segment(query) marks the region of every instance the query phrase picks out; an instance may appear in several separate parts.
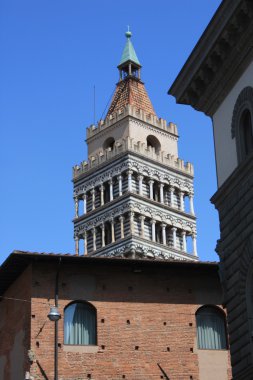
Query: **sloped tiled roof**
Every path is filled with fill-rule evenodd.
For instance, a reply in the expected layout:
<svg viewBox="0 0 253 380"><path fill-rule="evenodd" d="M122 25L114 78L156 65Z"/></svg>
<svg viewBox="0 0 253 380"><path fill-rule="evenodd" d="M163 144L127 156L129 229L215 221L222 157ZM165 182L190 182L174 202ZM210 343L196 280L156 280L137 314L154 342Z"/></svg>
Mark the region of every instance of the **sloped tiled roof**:
<svg viewBox="0 0 253 380"><path fill-rule="evenodd" d="M108 111L107 116L109 116L123 107L127 105L132 105L139 109L140 109L149 114L156 115L155 111L145 88L144 84L140 81L129 77L124 80L120 81L117 85L113 98Z"/></svg>

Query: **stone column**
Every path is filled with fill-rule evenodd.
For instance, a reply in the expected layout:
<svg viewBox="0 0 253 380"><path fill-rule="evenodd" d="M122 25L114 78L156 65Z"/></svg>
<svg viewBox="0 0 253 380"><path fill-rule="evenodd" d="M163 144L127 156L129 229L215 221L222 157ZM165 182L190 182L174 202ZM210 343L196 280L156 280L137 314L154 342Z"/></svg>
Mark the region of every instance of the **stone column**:
<svg viewBox="0 0 253 380"><path fill-rule="evenodd" d="M164 184L162 183L159 184L160 192L160 202L163 203L164 203L164 189L163 191L164 187Z"/></svg>
<svg viewBox="0 0 253 380"><path fill-rule="evenodd" d="M141 175L138 176L139 186L139 195L143 195L143 176Z"/></svg>
<svg viewBox="0 0 253 380"><path fill-rule="evenodd" d="M100 203L102 207L104 204L104 187L102 183L100 186Z"/></svg>
<svg viewBox="0 0 253 380"><path fill-rule="evenodd" d="M101 225L101 244L103 248L105 245L105 227L103 222Z"/></svg>
<svg viewBox="0 0 253 380"><path fill-rule="evenodd" d="M75 254L78 255L79 255L79 238L77 235L75 238Z"/></svg>
<svg viewBox="0 0 253 380"><path fill-rule="evenodd" d="M135 233L134 222L134 212L130 212L129 214L130 218L130 234L134 234Z"/></svg>
<svg viewBox="0 0 253 380"><path fill-rule="evenodd" d="M94 227L92 231L93 235L93 251L96 251L96 228Z"/></svg>
<svg viewBox="0 0 253 380"><path fill-rule="evenodd" d="M193 215L195 215L193 201L193 194L190 193L189 196L190 209L190 213Z"/></svg>
<svg viewBox="0 0 253 380"><path fill-rule="evenodd" d="M111 179L109 180L110 192L110 201L114 200L113 199L113 180Z"/></svg>
<svg viewBox="0 0 253 380"><path fill-rule="evenodd" d="M176 227L172 227L173 237L173 248L177 249L176 238L177 238L176 234L177 228Z"/></svg>
<svg viewBox="0 0 253 380"><path fill-rule="evenodd" d="M163 244L166 245L166 224L164 223L161 224L162 230L162 236Z"/></svg>
<svg viewBox="0 0 253 380"><path fill-rule="evenodd" d="M120 174L117 178L118 180L119 192L119 196L122 196L122 177Z"/></svg>
<svg viewBox="0 0 253 380"><path fill-rule="evenodd" d="M75 207L75 218L78 218L79 214L79 204L78 197L74 197Z"/></svg>
<svg viewBox="0 0 253 380"><path fill-rule="evenodd" d="M152 241L155 242L156 240L156 234L155 231L156 233L155 228L156 221L152 219L151 221L152 233Z"/></svg>
<svg viewBox="0 0 253 380"><path fill-rule="evenodd" d="M121 237L122 238L124 238L124 218L125 217L121 216L119 218L120 223Z"/></svg>
<svg viewBox="0 0 253 380"><path fill-rule="evenodd" d="M128 191L131 192L132 190L132 176L133 172L132 170L128 170L127 174L128 178Z"/></svg>
<svg viewBox="0 0 253 380"><path fill-rule="evenodd" d="M84 193L82 197L83 199L83 213L86 214L87 210L87 200L86 193Z"/></svg>
<svg viewBox="0 0 253 380"><path fill-rule="evenodd" d="M143 239L145 237L144 224L145 220L145 216L141 215L140 217L141 225L141 231L140 235Z"/></svg>
<svg viewBox="0 0 253 380"><path fill-rule="evenodd" d="M180 210L183 211L184 211L184 194L181 190L179 193L180 199Z"/></svg>
<svg viewBox="0 0 253 380"><path fill-rule="evenodd" d="M85 231L83 236L84 240L84 255L88 255L87 246L87 231Z"/></svg>
<svg viewBox="0 0 253 380"><path fill-rule="evenodd" d="M174 187L170 186L169 188L170 192L170 206L173 207L174 207L174 189L175 191Z"/></svg>
<svg viewBox="0 0 253 380"><path fill-rule="evenodd" d="M149 180L149 187L150 199L154 200L153 199L153 188L154 180Z"/></svg>
<svg viewBox="0 0 253 380"><path fill-rule="evenodd" d="M93 189L95 188L91 189L92 201L92 210L96 209L95 208L95 189Z"/></svg>
<svg viewBox="0 0 253 380"><path fill-rule="evenodd" d="M183 244L183 251L186 252L187 252L186 239L186 232L185 231L181 231L181 233Z"/></svg>
<svg viewBox="0 0 253 380"><path fill-rule="evenodd" d="M194 256L198 256L197 253L196 237L196 233L193 233L192 235L192 239L193 253Z"/></svg>
<svg viewBox="0 0 253 380"><path fill-rule="evenodd" d="M114 243L115 241L115 235L114 224L114 220L112 217L111 222L111 242Z"/></svg>

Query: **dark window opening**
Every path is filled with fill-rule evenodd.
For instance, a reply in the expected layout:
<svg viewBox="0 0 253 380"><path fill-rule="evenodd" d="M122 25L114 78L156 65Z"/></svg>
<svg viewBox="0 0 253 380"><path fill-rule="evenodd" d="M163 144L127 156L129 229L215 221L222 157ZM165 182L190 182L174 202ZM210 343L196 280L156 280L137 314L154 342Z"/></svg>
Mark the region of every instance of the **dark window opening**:
<svg viewBox="0 0 253 380"><path fill-rule="evenodd" d="M242 114L240 121L240 128L242 135L242 142L245 156L249 155L253 150L253 142L252 125L251 114L249 110L247 108Z"/></svg>
<svg viewBox="0 0 253 380"><path fill-rule="evenodd" d="M113 150L115 143L115 139L112 137L110 137L106 139L103 145L103 149L106 149L111 148L109 149Z"/></svg>
<svg viewBox="0 0 253 380"><path fill-rule="evenodd" d="M105 225L105 245L107 245L111 243L112 241L111 228L111 224L108 222L106 222Z"/></svg>
<svg viewBox="0 0 253 380"><path fill-rule="evenodd" d="M147 147L151 147L155 149L155 153L158 154L159 154L161 149L161 145L159 141L155 136L151 135L149 135L146 140L147 142Z"/></svg>

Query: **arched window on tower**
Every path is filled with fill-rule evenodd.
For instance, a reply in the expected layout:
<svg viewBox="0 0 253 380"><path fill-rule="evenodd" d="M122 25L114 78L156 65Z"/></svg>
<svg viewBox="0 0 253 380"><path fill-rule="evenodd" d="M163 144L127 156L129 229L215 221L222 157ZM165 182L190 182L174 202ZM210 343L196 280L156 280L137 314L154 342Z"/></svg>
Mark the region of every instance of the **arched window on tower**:
<svg viewBox="0 0 253 380"><path fill-rule="evenodd" d="M79 301L69 304L64 310L64 344L81 345L97 345L96 319L96 310L94 306L86 302Z"/></svg>
<svg viewBox="0 0 253 380"><path fill-rule="evenodd" d="M158 154L159 154L161 149L161 145L159 141L155 136L151 135L149 135L146 140L147 142L147 146L148 148L151 147L155 149L155 153Z"/></svg>
<svg viewBox="0 0 253 380"><path fill-rule="evenodd" d="M231 133L232 139L235 138L236 142L236 146L238 162L239 164L245 160L253 151L253 88L247 85L240 93L237 99L234 107L232 120L231 127Z"/></svg>
<svg viewBox="0 0 253 380"><path fill-rule="evenodd" d="M218 350L223 349L227 349L226 325L225 324L225 315L218 307L212 306L203 306L197 310L196 315L197 334L198 348L201 349Z"/></svg>
<svg viewBox="0 0 253 380"><path fill-rule="evenodd" d="M113 150L115 143L115 139L112 137L110 137L106 139L103 144L103 148L104 150L110 148L112 150Z"/></svg>
<svg viewBox="0 0 253 380"><path fill-rule="evenodd" d="M253 152L253 141L252 124L252 120L250 111L247 109L245 109L242 114L240 120L240 126L239 124L241 138L242 152L242 156L246 157L247 156L252 152Z"/></svg>

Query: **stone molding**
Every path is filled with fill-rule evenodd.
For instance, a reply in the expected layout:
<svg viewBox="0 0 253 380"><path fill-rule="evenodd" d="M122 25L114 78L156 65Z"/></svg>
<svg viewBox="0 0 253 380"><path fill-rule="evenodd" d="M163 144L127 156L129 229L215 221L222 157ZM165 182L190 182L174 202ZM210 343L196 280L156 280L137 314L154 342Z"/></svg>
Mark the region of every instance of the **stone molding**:
<svg viewBox="0 0 253 380"><path fill-rule="evenodd" d="M253 120L253 88L247 85L240 93L236 101L233 112L231 127L231 137L236 139L236 146L238 162L242 162L245 158L246 154L245 149L245 140L244 131L242 130L241 119L244 111L247 110L251 113L251 120Z"/></svg>
<svg viewBox="0 0 253 380"><path fill-rule="evenodd" d="M101 150L99 153L94 156L90 155L88 160L80 163L80 165L75 165L73 168L73 180L76 181L82 176L86 174L90 171L106 163L110 164L110 161L115 160L121 155L125 153L140 155L157 164L168 167L168 168L179 172L183 175L187 175L193 177L194 171L192 163L186 162L186 163L181 159L170 154L166 154L162 151L158 154L156 154L154 149L150 148L151 147L147 148L146 144L140 141L136 141L132 138L127 137L116 141L113 150L109 148L105 150Z"/></svg>
<svg viewBox="0 0 253 380"><path fill-rule="evenodd" d="M129 121L134 123L137 126L150 131L151 132L155 132L155 134L158 134L164 137L174 141L178 141L178 136L172 135L167 133L162 130L158 130L157 127L154 127L143 123L143 122L133 119L129 118L131 119Z"/></svg>
<svg viewBox="0 0 253 380"><path fill-rule="evenodd" d="M251 112L252 117L253 115L253 88L249 86L246 86L240 93L236 101L233 112L231 127L231 136L233 139L236 135L237 130L240 122L240 120L242 113L245 109L249 109Z"/></svg>
<svg viewBox="0 0 253 380"><path fill-rule="evenodd" d="M85 178L83 180L84 184L76 186L74 189L74 196L77 196L89 191L93 188L101 185L101 183L109 181L112 177L116 177L124 171L129 169L133 170L140 175L147 176L151 179L158 180L167 184L171 186L176 187L180 190L189 192L190 194L194 194L193 183L188 179L183 179L178 176L174 174L168 173L168 171L161 168L157 165L160 165L154 162L154 166L158 166L159 170L145 163L140 160L134 158L129 155L125 161L118 164L114 161L107 169L103 168L102 174L95 172L90 175L94 178L89 179Z"/></svg>
<svg viewBox="0 0 253 380"><path fill-rule="evenodd" d="M216 209L219 210L222 204L226 202L226 199L230 196L232 196L234 191L235 191L242 186L243 181L247 181L249 177L253 171L253 152L242 162L240 163L222 185L211 198L211 202L215 205Z"/></svg>
<svg viewBox="0 0 253 380"><path fill-rule="evenodd" d="M169 94L175 96L178 103L192 105L197 111L203 111L207 116L212 116L252 60L253 56L252 40L253 36L253 25L252 21L253 7L253 2L246 0L224 0L221 4L211 21L202 35L175 81L169 90Z"/></svg>
<svg viewBox="0 0 253 380"><path fill-rule="evenodd" d="M138 239L138 237L133 236L117 243L117 242L112 245L105 247L99 251L90 256L97 257L112 257L131 258L142 259L140 258L167 260L193 261L198 261L197 257L190 254L185 254L179 251L174 253L167 245L166 249L161 248L152 246L152 243L149 244L147 240Z"/></svg>
<svg viewBox="0 0 253 380"><path fill-rule="evenodd" d="M77 221L74 226L75 234L80 234L86 231L99 226L106 221L110 221L112 218L116 218L122 215L127 212L135 212L161 223L164 222L172 227L176 227L192 233L196 234L196 223L171 214L170 210L166 213L164 209L160 210L157 208L147 205L141 203L133 200L129 200L109 210L103 210L97 215L91 216L79 222Z"/></svg>
<svg viewBox="0 0 253 380"><path fill-rule="evenodd" d="M124 106L119 110L112 114L104 120L100 120L97 125L91 125L87 130L87 137L86 135L88 141L92 141L94 136L105 130L109 127L113 127L114 125L119 126L118 122L123 119L130 116L149 125L158 129L163 130L168 133L177 136L177 128L174 123L167 124L166 120L159 118L155 115L148 114L144 110L135 108L137 107L129 104Z"/></svg>

